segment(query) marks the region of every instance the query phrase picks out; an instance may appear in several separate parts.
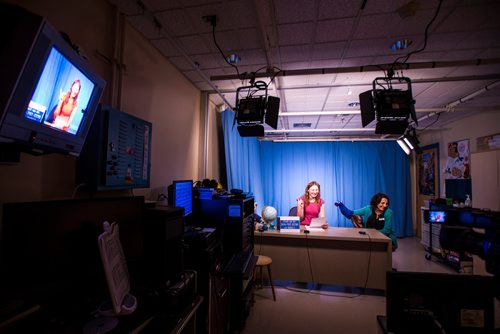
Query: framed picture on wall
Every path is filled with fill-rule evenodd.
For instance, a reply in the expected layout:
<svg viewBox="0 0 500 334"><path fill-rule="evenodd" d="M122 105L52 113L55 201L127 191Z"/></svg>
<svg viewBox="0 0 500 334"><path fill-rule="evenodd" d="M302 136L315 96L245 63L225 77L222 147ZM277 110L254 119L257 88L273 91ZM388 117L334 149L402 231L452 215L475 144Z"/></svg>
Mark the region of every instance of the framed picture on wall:
<svg viewBox="0 0 500 334"><path fill-rule="evenodd" d="M444 169L444 174L446 179L469 179L470 175L470 162L469 139L451 142L447 144L447 154L446 165Z"/></svg>
<svg viewBox="0 0 500 334"><path fill-rule="evenodd" d="M439 196L439 173L436 172L439 171L439 144L433 144L423 147L422 148L422 153L418 155L418 184L419 194L426 196L435 197Z"/></svg>

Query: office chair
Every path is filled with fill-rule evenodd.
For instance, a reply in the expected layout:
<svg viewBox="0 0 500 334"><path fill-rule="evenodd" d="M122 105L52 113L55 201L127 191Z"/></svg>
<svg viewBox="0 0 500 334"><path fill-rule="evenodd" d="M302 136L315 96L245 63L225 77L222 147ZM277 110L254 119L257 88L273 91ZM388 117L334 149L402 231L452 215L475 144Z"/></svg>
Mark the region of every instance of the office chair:
<svg viewBox="0 0 500 334"><path fill-rule="evenodd" d="M293 207L289 210L289 216L297 216L297 206L295 206Z"/></svg>
<svg viewBox="0 0 500 334"><path fill-rule="evenodd" d="M354 227L358 228L362 228L363 226L363 218L359 215L352 215L351 220L351 221Z"/></svg>

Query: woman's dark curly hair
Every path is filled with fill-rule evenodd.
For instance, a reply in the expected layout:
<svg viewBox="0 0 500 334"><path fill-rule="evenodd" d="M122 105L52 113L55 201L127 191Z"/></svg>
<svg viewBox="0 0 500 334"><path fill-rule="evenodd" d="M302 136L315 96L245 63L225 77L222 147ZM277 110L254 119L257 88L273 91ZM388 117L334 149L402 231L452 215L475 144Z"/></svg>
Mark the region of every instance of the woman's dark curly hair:
<svg viewBox="0 0 500 334"><path fill-rule="evenodd" d="M388 195L378 192L380 193L377 193L372 197L370 201L370 206L372 207L373 211L381 201L384 197L385 199L386 197L387 201L389 207L390 201Z"/></svg>

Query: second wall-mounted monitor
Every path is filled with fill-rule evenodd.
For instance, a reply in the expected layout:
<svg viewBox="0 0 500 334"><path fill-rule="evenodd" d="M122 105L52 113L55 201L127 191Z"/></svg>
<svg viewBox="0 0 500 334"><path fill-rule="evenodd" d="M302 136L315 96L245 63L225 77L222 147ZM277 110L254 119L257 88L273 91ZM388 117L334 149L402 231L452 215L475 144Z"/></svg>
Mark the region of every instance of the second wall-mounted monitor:
<svg viewBox="0 0 500 334"><path fill-rule="evenodd" d="M139 188L148 188L150 183L152 128L151 123L119 110L102 104L97 113L81 155L77 161L76 183L84 185L90 190L102 191L107 190Z"/></svg>

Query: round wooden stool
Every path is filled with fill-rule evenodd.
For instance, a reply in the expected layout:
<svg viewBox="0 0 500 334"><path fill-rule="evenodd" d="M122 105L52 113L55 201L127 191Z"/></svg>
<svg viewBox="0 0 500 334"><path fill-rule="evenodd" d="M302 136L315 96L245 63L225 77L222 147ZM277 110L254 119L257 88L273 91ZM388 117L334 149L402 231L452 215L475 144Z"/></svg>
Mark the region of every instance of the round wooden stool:
<svg viewBox="0 0 500 334"><path fill-rule="evenodd" d="M271 258L267 256L259 255L258 258L255 268L257 271L257 267L259 269L260 283L260 287L263 288L263 266L267 267L269 280L272 290L273 296L273 300L276 301L276 299L274 287L271 274L271 268L272 260ZM258 279L257 278L254 274L254 279Z"/></svg>

